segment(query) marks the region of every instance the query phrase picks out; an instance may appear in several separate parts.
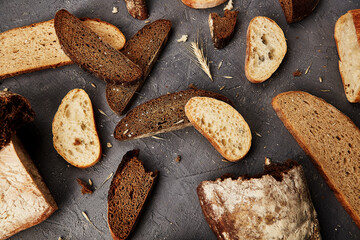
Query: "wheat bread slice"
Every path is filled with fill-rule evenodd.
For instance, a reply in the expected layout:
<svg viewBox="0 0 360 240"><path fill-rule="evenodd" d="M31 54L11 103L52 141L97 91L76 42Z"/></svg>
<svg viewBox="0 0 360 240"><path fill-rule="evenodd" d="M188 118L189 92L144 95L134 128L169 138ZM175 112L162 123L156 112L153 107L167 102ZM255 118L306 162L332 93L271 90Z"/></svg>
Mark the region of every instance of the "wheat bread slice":
<svg viewBox="0 0 360 240"><path fill-rule="evenodd" d="M193 97L185 104L185 112L186 116L194 127L203 135L204 135L217 151L226 159L230 161L237 161L243 158L247 154L250 149L252 136L251 131L247 123L239 112L230 105L220 100L208 97Z"/></svg>
<svg viewBox="0 0 360 240"><path fill-rule="evenodd" d="M228 0L182 0L183 3L187 6L192 8L199 9L212 8L217 6L227 1Z"/></svg>
<svg viewBox="0 0 360 240"><path fill-rule="evenodd" d="M335 25L335 31L334 35L335 39L340 60L339 61L339 69L341 76L343 84L346 97L350 103L355 103L360 101L360 33L360 9L359 9L349 11L338 19Z"/></svg>
<svg viewBox="0 0 360 240"><path fill-rule="evenodd" d="M58 67L71 64L73 63L67 55L62 50L55 32L54 25L54 19L51 20L37 23L22 27L16 28L0 33L0 79L3 79L25 73L33 72L39 70ZM98 19L81 18L84 24L95 32L106 42L116 49L120 50L124 46L126 39L120 30L113 25Z"/></svg>
<svg viewBox="0 0 360 240"><path fill-rule="evenodd" d="M54 20L55 31L62 49L71 60L85 70L90 72L108 83L127 84L140 80L142 76L142 70L120 52L104 41L93 31L82 23L83 22L64 9L57 11Z"/></svg>
<svg viewBox="0 0 360 240"><path fill-rule="evenodd" d="M140 216L140 214L157 178L158 173L157 169L153 172L147 172L144 167L142 162L138 158L139 150L132 150L125 154L112 180L108 194L108 225L113 239L118 240L127 239L134 228Z"/></svg>
<svg viewBox="0 0 360 240"><path fill-rule="evenodd" d="M9 144L0 150L0 225L0 240L6 239L15 234L23 230L31 227L40 223L53 214L57 209L57 205L47 187L43 181L36 167L23 147L19 139L14 135Z"/></svg>
<svg viewBox="0 0 360 240"><path fill-rule="evenodd" d="M149 17L148 12L146 1L147 0L125 0L126 6L129 13L133 18L140 20L144 20L148 18Z"/></svg>
<svg viewBox="0 0 360 240"><path fill-rule="evenodd" d="M233 103L224 96L213 92L196 89L191 89L169 94L167 94L146 102L136 107L130 111L128 113L117 125L114 132L114 136L117 140L122 141L130 140L152 136L161 133L182 129L191 125L191 124L185 114L185 105L190 98L197 96L206 96L220 99L231 104Z"/></svg>
<svg viewBox="0 0 360 240"><path fill-rule="evenodd" d="M124 55L140 67L143 71L143 76L140 81L134 84L126 86L113 84L107 84L106 91L106 96L107 102L110 107L115 113L120 114L124 113L134 97L136 92L140 91L146 79L168 40L172 24L169 20L159 19L150 24L146 25L135 34L126 44L122 52Z"/></svg>
<svg viewBox="0 0 360 240"><path fill-rule="evenodd" d="M329 104L322 99L305 92L294 91L282 93L273 98L272 105L277 114L291 134L302 148L311 158L314 164L325 179L328 184L335 194L337 198L359 227L360 227L360 163L359 159L360 153L360 131L349 118L333 106Z"/></svg>
<svg viewBox="0 0 360 240"><path fill-rule="evenodd" d="M280 65L286 53L287 49L286 39L282 30L275 22L269 18L262 16L257 16L250 21L247 32L246 54L245 65L245 75L250 82L256 83L260 83L270 78Z"/></svg>
<svg viewBox="0 0 360 240"><path fill-rule="evenodd" d="M296 162L292 160L288 160L283 164L273 164L266 166L264 174L252 177L242 176L236 179L228 178L201 182L197 188L197 192L203 213L209 225L218 239L236 240L241 239L271 239L278 240L282 239L303 240L319 240L321 239L316 212L312 203L302 167Z"/></svg>
<svg viewBox="0 0 360 240"><path fill-rule="evenodd" d="M53 145L56 150L64 159L75 167L84 168L90 167L96 164L100 160L102 151L100 142L96 128L93 109L91 101L89 97L85 91L81 89L74 89L69 91L62 101L54 117L52 125L53 139Z"/></svg>
<svg viewBox="0 0 360 240"><path fill-rule="evenodd" d="M279 2L283 10L285 16L288 23L292 23L300 21L314 11L320 0L279 0Z"/></svg>

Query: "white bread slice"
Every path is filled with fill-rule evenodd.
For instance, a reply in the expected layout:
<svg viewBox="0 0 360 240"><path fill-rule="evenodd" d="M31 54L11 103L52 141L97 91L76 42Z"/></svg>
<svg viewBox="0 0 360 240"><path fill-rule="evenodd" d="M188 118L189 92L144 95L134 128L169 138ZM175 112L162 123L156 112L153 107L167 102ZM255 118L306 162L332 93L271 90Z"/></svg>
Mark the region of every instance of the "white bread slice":
<svg viewBox="0 0 360 240"><path fill-rule="evenodd" d="M183 3L189 7L197 9L202 9L215 7L227 1L228 0L182 0Z"/></svg>
<svg viewBox="0 0 360 240"><path fill-rule="evenodd" d="M280 65L287 51L286 39L282 30L276 23L276 22L266 17L261 16L257 16L250 21L247 32L247 43L245 65L245 75L250 82L257 83L265 82L277 69Z"/></svg>
<svg viewBox="0 0 360 240"><path fill-rule="evenodd" d="M57 206L55 202L32 161L18 139L14 136L7 146L0 150L0 240L6 239L18 232L40 223L50 216L53 212L57 210Z"/></svg>
<svg viewBox="0 0 360 240"><path fill-rule="evenodd" d="M232 106L222 101L207 97L194 97L189 100L185 106L185 113L187 117L192 124L200 133L204 135L219 153L225 158L230 161L237 161L243 158L249 151L251 144L252 135L249 126L240 113L235 110Z"/></svg>
<svg viewBox="0 0 360 240"><path fill-rule="evenodd" d="M95 164L100 160L102 151L100 142L96 128L93 109L91 101L87 93L81 89L73 89L64 97L54 117L52 125L53 139L53 145L57 152L68 162L74 166L81 168L85 168L93 166Z"/></svg>
<svg viewBox="0 0 360 240"><path fill-rule="evenodd" d="M350 11L338 19L335 25L335 31L334 35L340 60L339 61L339 68L346 96L349 102L355 103L360 101L360 9Z"/></svg>
<svg viewBox="0 0 360 240"><path fill-rule="evenodd" d="M0 34L0 79L2 79L25 73L72 64L73 63L62 50L55 32L54 25L54 19L51 20L9 30ZM84 18L84 24L86 25L94 31L105 41L115 48L120 50L125 44L125 38L121 31L113 25L97 19Z"/></svg>

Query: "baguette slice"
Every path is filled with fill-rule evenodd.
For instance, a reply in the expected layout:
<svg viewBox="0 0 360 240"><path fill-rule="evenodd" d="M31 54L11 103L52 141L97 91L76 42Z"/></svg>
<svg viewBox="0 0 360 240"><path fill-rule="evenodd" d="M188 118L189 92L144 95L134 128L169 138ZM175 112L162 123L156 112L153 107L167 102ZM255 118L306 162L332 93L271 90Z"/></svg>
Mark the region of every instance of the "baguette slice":
<svg viewBox="0 0 360 240"><path fill-rule="evenodd" d="M0 33L0 79L3 79L25 73L33 72L39 70L58 67L73 63L67 55L62 50L55 32L54 25L54 19L48 21L37 23L22 27L12 29L2 33ZM97 19L82 18L83 23L95 32L106 42L116 49L120 50L124 45L126 40L121 31L113 25Z"/></svg>
<svg viewBox="0 0 360 240"><path fill-rule="evenodd" d="M224 17L220 17L217 13L211 13L208 20L211 36L213 40L214 46L219 49L221 49L225 47L230 41L233 37L235 29L236 23L236 19L239 12L240 11L233 11L225 10Z"/></svg>
<svg viewBox="0 0 360 240"><path fill-rule="evenodd" d="M0 225L0 240L6 239L15 234L23 230L38 224L45 220L57 210L57 206L54 200L31 159L16 136L13 136L12 140L7 146L0 150Z"/></svg>
<svg viewBox="0 0 360 240"><path fill-rule="evenodd" d="M132 62L120 52L104 41L93 31L82 23L83 22L64 9L57 11L54 20L54 25L56 34L58 37L60 45L68 57L82 68L90 72L109 83L114 83L118 84L135 82L141 79L142 75L142 70L137 65Z"/></svg>
<svg viewBox="0 0 360 240"><path fill-rule="evenodd" d="M227 1L228 0L182 0L183 3L187 6L192 8L199 9L212 8L217 6Z"/></svg>
<svg viewBox="0 0 360 240"><path fill-rule="evenodd" d="M194 97L189 100L185 106L185 114L191 123L200 133L204 135L219 153L226 159L230 161L237 161L243 158L247 154L250 149L252 136L249 126L240 113L235 110L232 106L222 101L208 97Z"/></svg>
<svg viewBox="0 0 360 240"><path fill-rule="evenodd" d="M91 101L89 97L85 91L81 89L73 89L64 97L54 117L52 125L53 139L53 145L56 150L64 159L75 167L84 168L90 167L96 164L100 160L102 151L100 141L96 129L93 109Z"/></svg>
<svg viewBox="0 0 360 240"><path fill-rule="evenodd" d="M126 44L122 52L127 57L136 64L143 70L143 76L141 80L134 84L126 86L112 84L108 84L106 88L106 94L107 102L110 107L115 113L120 114L124 113L124 112L131 102L136 92L140 91L140 90L143 85L153 66L158 58L168 39L172 24L169 20L161 19L145 26L134 35Z"/></svg>
<svg viewBox="0 0 360 240"><path fill-rule="evenodd" d="M360 131L350 119L333 106L323 100L305 92L295 91L282 93L276 96L272 101L272 105L281 120L306 153L312 158L314 164L325 179L330 187L334 192L337 198L360 228L360 190L359 186L360 180Z"/></svg>
<svg viewBox="0 0 360 240"><path fill-rule="evenodd" d="M136 19L143 20L147 19L149 17L148 12L146 1L147 0L125 0L126 6L129 13L132 17Z"/></svg>
<svg viewBox="0 0 360 240"><path fill-rule="evenodd" d="M360 101L360 33L360 9L350 11L338 19L335 25L335 31L334 35L340 60L339 61L339 68L344 88L345 94L349 102L355 103Z"/></svg>
<svg viewBox="0 0 360 240"><path fill-rule="evenodd" d="M195 89L187 90L161 96L144 103L131 110L117 125L114 132L114 136L118 141L123 141L147 137L166 132L182 129L191 125L188 119L185 115L185 105L190 98L197 96L206 96L220 99L231 104L231 101L224 96L213 92Z"/></svg>
<svg viewBox="0 0 360 240"><path fill-rule="evenodd" d="M250 82L256 83L260 83L270 78L280 65L286 53L287 49L286 39L282 30L276 23L276 22L266 17L259 16L252 19L249 24L247 32L247 43L245 65L245 75Z"/></svg>
<svg viewBox="0 0 360 240"><path fill-rule="evenodd" d="M312 203L302 167L296 161L289 160L283 164L272 164L265 167L265 174L250 178L246 176L242 176L234 180L230 178L220 179L213 181L205 181L201 182L197 189L201 207L207 221L211 228L214 232L218 239L236 240L241 239L266 239L317 240L321 239L316 212Z"/></svg>
<svg viewBox="0 0 360 240"><path fill-rule="evenodd" d="M146 172L142 162L138 158L139 150L132 150L125 154L112 180L108 194L108 225L113 239L118 240L123 240L127 238L134 228L146 201L152 189L157 178L158 173L157 169L153 172Z"/></svg>
<svg viewBox="0 0 360 240"><path fill-rule="evenodd" d="M318 4L320 0L279 0L281 6L285 15L286 19L287 22L290 23L297 22L301 20L307 16L315 9Z"/></svg>

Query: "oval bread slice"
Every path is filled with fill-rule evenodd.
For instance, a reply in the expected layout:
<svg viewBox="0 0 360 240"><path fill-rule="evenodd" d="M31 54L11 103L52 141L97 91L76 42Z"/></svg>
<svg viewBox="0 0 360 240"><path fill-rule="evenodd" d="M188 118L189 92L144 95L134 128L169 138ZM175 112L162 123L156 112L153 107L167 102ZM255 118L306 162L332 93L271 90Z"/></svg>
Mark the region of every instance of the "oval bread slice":
<svg viewBox="0 0 360 240"><path fill-rule="evenodd" d="M186 115L192 124L200 133L204 135L219 153L225 158L230 161L237 161L243 158L249 151L251 144L252 135L249 126L240 113L236 111L233 107L226 103L216 99L205 97L194 97L189 100L185 106L185 111Z"/></svg>
<svg viewBox="0 0 360 240"><path fill-rule="evenodd" d="M56 113L52 123L53 141L54 148L64 159L72 165L81 168L85 168L90 167L97 163L101 157L101 146L95 124L94 115L91 101L87 93L81 89L73 89L64 97Z"/></svg>
<svg viewBox="0 0 360 240"><path fill-rule="evenodd" d="M182 0L182 1L186 6L197 9L202 9L215 7L227 1L228 0Z"/></svg>

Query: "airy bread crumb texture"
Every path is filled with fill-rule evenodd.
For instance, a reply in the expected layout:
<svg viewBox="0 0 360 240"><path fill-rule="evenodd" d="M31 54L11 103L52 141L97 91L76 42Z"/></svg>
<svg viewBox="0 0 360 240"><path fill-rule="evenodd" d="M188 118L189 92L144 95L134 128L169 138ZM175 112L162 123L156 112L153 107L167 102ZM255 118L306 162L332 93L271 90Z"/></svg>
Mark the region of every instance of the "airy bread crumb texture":
<svg viewBox="0 0 360 240"><path fill-rule="evenodd" d="M96 129L93 110L90 98L84 90L80 89L73 89L64 97L54 118L53 123L53 139L54 147L63 158L71 164L77 167L84 168L94 165L101 158L101 146Z"/></svg>
<svg viewBox="0 0 360 240"><path fill-rule="evenodd" d="M223 157L230 161L237 161L244 157L250 149L252 136L249 126L239 112L236 111L233 107L226 103L213 98L203 97L192 97L185 106L186 115L195 128L201 132L219 152Z"/></svg>

